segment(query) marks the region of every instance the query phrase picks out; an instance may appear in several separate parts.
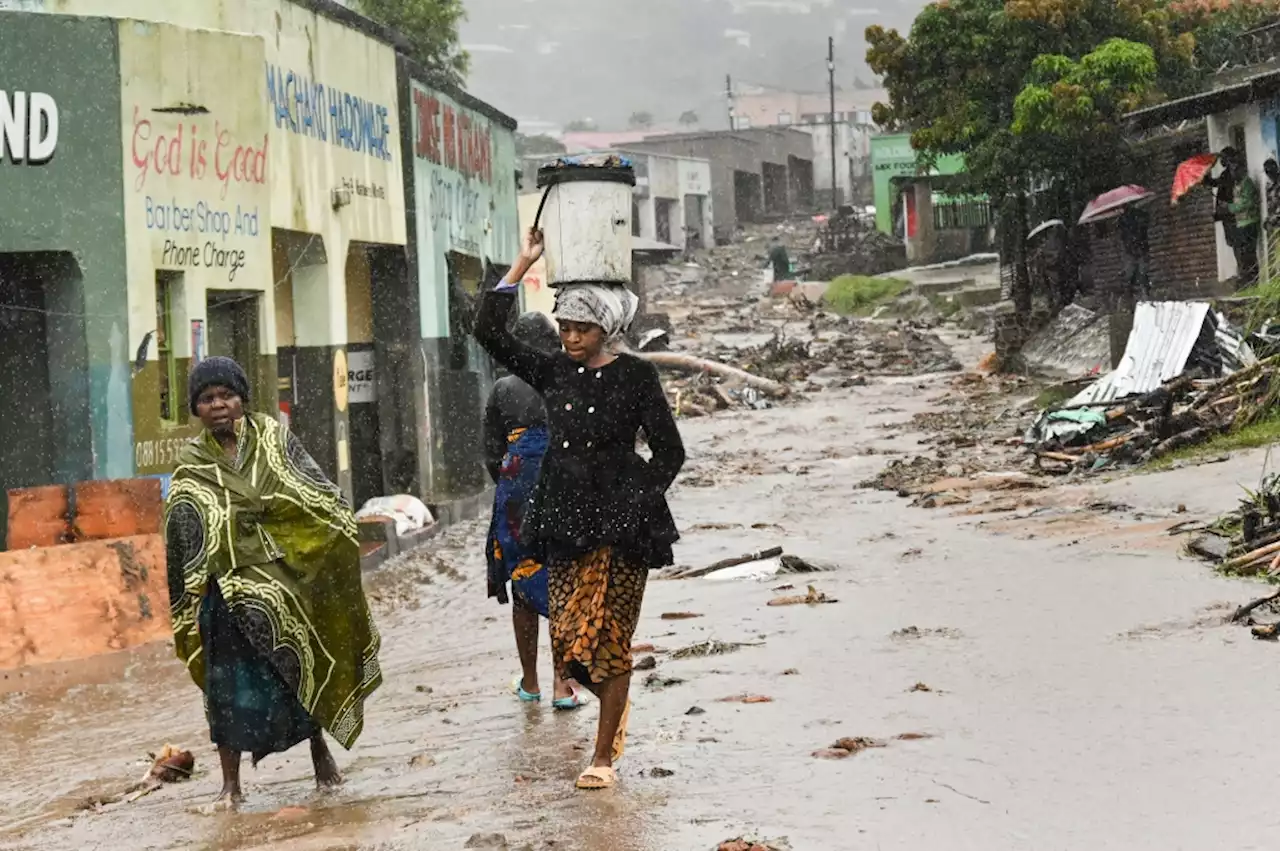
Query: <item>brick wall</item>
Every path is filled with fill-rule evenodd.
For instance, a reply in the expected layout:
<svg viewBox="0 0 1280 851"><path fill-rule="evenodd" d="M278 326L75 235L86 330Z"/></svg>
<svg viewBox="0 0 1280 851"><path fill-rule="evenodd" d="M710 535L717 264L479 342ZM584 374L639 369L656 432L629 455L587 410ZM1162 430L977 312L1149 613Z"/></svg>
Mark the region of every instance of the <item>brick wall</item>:
<svg viewBox="0 0 1280 851"><path fill-rule="evenodd" d="M1138 150L1142 160L1135 180L1155 193L1155 199L1146 207L1150 215L1150 272L1153 294L1156 299L1177 300L1217 294L1216 226L1212 219L1214 198L1207 188L1198 188L1182 198L1177 205L1170 205L1173 176L1178 163L1190 157L1210 150L1206 127L1200 123L1196 128L1179 133L1161 136L1144 143ZM1123 265L1116 228L1113 222L1104 228L1089 227L1091 259L1085 271L1092 276L1094 291L1087 300L1101 306L1110 303L1123 286Z"/></svg>

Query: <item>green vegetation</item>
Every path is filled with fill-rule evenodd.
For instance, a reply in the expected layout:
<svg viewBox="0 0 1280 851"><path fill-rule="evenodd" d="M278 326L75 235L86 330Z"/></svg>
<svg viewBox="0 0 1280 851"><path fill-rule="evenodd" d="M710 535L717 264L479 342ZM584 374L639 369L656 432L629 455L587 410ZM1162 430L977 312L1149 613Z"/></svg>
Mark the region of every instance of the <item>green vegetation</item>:
<svg viewBox="0 0 1280 851"><path fill-rule="evenodd" d="M848 316L868 316L879 306L895 298L910 286L909 282L901 279L872 277L852 275L844 275L831 282L823 298L827 307L835 313Z"/></svg>
<svg viewBox="0 0 1280 851"><path fill-rule="evenodd" d="M1250 305L1247 316L1243 319L1245 331L1250 333L1259 330L1264 323L1276 321L1280 316L1280 278L1261 282L1239 291L1234 295L1238 298L1250 298L1256 300Z"/></svg>
<svg viewBox="0 0 1280 851"><path fill-rule="evenodd" d="M462 86L469 68L469 56L459 43L459 26L466 16L463 0L359 0L358 7L361 12L376 21L403 34L411 44L410 56L451 84Z"/></svg>
<svg viewBox="0 0 1280 851"><path fill-rule="evenodd" d="M1081 389L1077 383L1067 383L1054 385L1046 388L1038 394L1033 403L1037 410L1043 411L1057 408L1075 396Z"/></svg>
<svg viewBox="0 0 1280 851"><path fill-rule="evenodd" d="M1266 417L1244 427L1219 435L1204 443L1179 449L1147 465L1149 470L1157 471L1167 469L1179 462L1193 462L1220 455L1232 451L1265 447L1280 442L1280 412L1274 412Z"/></svg>

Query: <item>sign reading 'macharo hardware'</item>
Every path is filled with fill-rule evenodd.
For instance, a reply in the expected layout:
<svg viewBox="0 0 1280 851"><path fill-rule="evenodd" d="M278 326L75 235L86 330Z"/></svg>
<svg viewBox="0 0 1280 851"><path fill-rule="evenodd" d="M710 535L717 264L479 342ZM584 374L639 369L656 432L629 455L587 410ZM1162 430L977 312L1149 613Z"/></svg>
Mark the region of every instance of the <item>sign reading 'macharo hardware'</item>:
<svg viewBox="0 0 1280 851"><path fill-rule="evenodd" d="M59 117L57 104L53 97L45 93L0 90L0 164L7 164L39 166L48 163L56 153L59 131Z"/></svg>

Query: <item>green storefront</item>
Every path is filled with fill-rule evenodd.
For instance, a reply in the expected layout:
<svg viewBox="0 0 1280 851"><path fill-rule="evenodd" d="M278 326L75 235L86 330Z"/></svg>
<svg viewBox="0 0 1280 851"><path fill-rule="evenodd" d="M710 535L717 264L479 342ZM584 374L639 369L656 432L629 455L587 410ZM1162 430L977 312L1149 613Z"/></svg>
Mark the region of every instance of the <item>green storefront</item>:
<svg viewBox="0 0 1280 851"><path fill-rule="evenodd" d="M891 134L872 137L871 142L871 154L877 230L893 234L897 194L894 184L894 178L914 177L919 174L916 150L912 148L909 134ZM950 176L962 174L965 170L963 157L959 155L949 155L940 158L929 175Z"/></svg>
<svg viewBox="0 0 1280 851"><path fill-rule="evenodd" d="M0 31L0 185L0 357L0 396L8 408L0 418L0 508L6 490L37 485L133 476L125 230L121 146L121 100L116 25L111 21L6 13Z"/></svg>

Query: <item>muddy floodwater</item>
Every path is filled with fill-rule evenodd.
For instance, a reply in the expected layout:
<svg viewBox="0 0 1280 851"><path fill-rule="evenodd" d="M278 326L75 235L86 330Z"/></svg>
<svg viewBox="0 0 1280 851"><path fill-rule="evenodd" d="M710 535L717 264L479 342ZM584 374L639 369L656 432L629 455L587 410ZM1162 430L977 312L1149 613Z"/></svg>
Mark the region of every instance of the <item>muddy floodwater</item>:
<svg viewBox="0 0 1280 851"><path fill-rule="evenodd" d="M636 673L630 741L616 790L588 795L571 787L588 756L596 705L568 714L517 703L507 688L517 669L507 609L485 599L481 524L453 528L434 545L369 578L383 635L386 684L369 703L366 733L353 752L336 754L349 780L336 794L315 793L305 746L245 772L247 804L239 814L205 812L218 786L216 755L207 740L199 693L165 647L0 679L0 849L444 849L470 847L631 851L706 849L740 834L786 839L792 849L980 849L984 851L1274 848L1275 815L1269 769L1280 753L1267 716L1280 690L1280 649L1223 622L1225 613L1260 590L1183 558L1165 529L1176 522L1213 516L1235 504L1241 483L1256 483L1262 455L1246 453L1221 464L1040 491L1012 510L919 509L891 493L857 488L895 454L919 451L908 423L947 378L873 380L869 386L826 392L797 407L723 414L683 425L691 460L672 497L684 534L676 559L691 567L775 545L832 571L756 581L674 580L650 582L637 641L655 644L655 669ZM197 776L132 802L83 812L82 802L130 786L166 742L196 751ZM844 737L869 737L884 744L838 760L813 756ZM733 653L677 659L670 652L709 639L743 644ZM768 607L776 596L806 592L807 584L837 603ZM740 694L768 697L768 702L725 702ZM670 611L702 616L663 620Z"/></svg>

